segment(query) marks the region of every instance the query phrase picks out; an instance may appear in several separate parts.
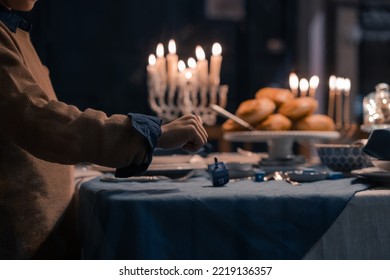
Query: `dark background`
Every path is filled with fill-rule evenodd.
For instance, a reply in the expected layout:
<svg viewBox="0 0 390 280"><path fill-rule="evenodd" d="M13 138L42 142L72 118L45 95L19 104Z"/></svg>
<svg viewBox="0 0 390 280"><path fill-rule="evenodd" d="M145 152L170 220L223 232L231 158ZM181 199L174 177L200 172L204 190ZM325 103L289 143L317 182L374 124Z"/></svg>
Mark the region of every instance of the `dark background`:
<svg viewBox="0 0 390 280"><path fill-rule="evenodd" d="M81 109L89 107L102 110L109 114L135 112L152 114L147 103L146 78L146 68L148 55L155 52L157 43L162 42L167 49L168 39L175 38L179 57L185 59L194 55L196 44L202 45L209 58L212 44L217 41L221 43L223 50L223 60L221 78L221 83L229 85L228 110L235 111L239 102L252 97L259 88L268 85L287 86L288 75L294 64L294 38L296 22L295 11L296 1L280 0L244 0L245 16L240 19L214 19L206 16L204 0L134 0L130 1L70 0L40 0L28 17L33 23L32 39L44 63L49 67L54 87L60 100L76 105Z"/></svg>
<svg viewBox="0 0 390 280"><path fill-rule="evenodd" d="M221 43L223 50L223 58L221 82L229 85L227 110L234 112L241 101L253 97L258 89L265 86L275 86L288 87L288 75L292 70L304 76L308 76L308 65L303 64L308 59L302 56L302 51L308 48L304 38L310 23L310 14L302 13L302 5L308 5L307 1L293 0L242 0L244 12L242 18L211 18L206 11L206 0L134 0L130 1L118 0L114 1L88 0L39 0L32 13L26 15L33 24L32 39L44 63L49 67L54 87L60 100L76 105L81 109L89 107L102 110L109 114L134 112L152 114L147 102L146 75L147 58L150 53L155 53L156 45L161 41L167 49L169 39L176 39L179 57L185 60L194 54L196 44L202 45L209 58L212 44L217 41ZM351 44L357 44L359 49L359 69L357 85L354 89L356 104L360 105L363 97L372 91L378 82L390 82L390 0L351 1L343 0L323 0L326 18L325 75L337 74L335 51L337 47L334 39L337 28L343 28L343 22L336 22L335 15L338 9L346 6L358 12L359 21L356 30L346 36L345 40L351 40ZM361 121L361 107L355 107L355 120ZM326 93L328 84L323 82L320 86ZM303 26L307 30L298 29L301 22L308 22ZM327 104L320 104L325 108Z"/></svg>

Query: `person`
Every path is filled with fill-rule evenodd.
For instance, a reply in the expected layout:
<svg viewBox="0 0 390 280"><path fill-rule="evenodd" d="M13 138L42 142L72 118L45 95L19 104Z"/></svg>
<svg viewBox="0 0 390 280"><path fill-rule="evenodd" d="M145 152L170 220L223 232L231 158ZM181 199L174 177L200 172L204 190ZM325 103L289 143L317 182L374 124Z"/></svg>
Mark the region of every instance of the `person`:
<svg viewBox="0 0 390 280"><path fill-rule="evenodd" d="M181 147L185 150L195 152L207 142L207 134L199 117L192 115L186 115L164 125L158 117L135 114L107 116L104 112L92 109L80 110L74 106L63 103L57 99L50 81L48 69L42 64L30 40L29 33L30 25L14 11L30 11L37 0L0 0L0 158L0 259L73 259L80 258L80 248L77 238L73 179L72 174L74 165L83 161L116 168L116 175L121 177L139 174L148 169L155 148L171 149Z"/></svg>

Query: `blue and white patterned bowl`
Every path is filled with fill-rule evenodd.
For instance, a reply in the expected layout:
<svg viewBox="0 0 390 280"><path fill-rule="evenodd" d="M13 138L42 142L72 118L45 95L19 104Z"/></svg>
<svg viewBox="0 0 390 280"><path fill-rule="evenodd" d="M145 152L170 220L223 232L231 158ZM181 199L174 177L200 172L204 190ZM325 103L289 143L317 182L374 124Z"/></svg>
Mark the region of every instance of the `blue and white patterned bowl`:
<svg viewBox="0 0 390 280"><path fill-rule="evenodd" d="M372 166L371 162L370 157L363 152L363 145L335 144L316 144L315 146L319 157L322 163L329 168L334 171L349 172L353 170L360 169L367 167Z"/></svg>

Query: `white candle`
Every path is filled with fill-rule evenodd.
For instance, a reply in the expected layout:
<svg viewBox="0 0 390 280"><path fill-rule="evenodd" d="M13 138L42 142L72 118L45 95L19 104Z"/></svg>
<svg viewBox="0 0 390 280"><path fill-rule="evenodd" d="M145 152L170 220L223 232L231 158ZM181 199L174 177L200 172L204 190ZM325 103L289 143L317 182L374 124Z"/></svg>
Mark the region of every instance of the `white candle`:
<svg viewBox="0 0 390 280"><path fill-rule="evenodd" d="M348 78L344 80L344 119L344 123L348 128L350 124L350 96L351 82Z"/></svg>
<svg viewBox="0 0 390 280"><path fill-rule="evenodd" d="M186 66L184 61L183 60L179 60L178 65L179 74L178 79L179 86L183 86L185 83L185 74Z"/></svg>
<svg viewBox="0 0 390 280"><path fill-rule="evenodd" d="M329 92L328 111L328 116L333 119L334 119L335 116L334 115L335 97L336 83L337 79L336 76L332 75L329 79Z"/></svg>
<svg viewBox="0 0 390 280"><path fill-rule="evenodd" d="M167 60L168 78L168 82L171 88L177 87L176 86L177 81L178 61L178 56L176 53L176 44L174 40L170 40L168 45L168 49L169 53L167 55Z"/></svg>
<svg viewBox="0 0 390 280"><path fill-rule="evenodd" d="M289 76L289 85L291 90L295 97L299 96L298 95L299 80L298 76L294 73L291 73Z"/></svg>
<svg viewBox="0 0 390 280"><path fill-rule="evenodd" d="M309 83L307 79L303 78L302 78L299 83L300 95L303 96L307 96L308 91L309 87Z"/></svg>
<svg viewBox="0 0 390 280"><path fill-rule="evenodd" d="M185 78L187 83L189 83L191 80L193 76L192 72L190 71L186 71L185 74Z"/></svg>
<svg viewBox="0 0 390 280"><path fill-rule="evenodd" d="M197 63L197 67L198 79L200 87L206 87L208 82L208 62L206 59L205 53L202 47L201 46L197 46L196 49L196 56L198 61Z"/></svg>
<svg viewBox="0 0 390 280"><path fill-rule="evenodd" d="M190 57L189 59L188 57L187 63L188 67L191 69L191 73L192 72L196 71L197 65L197 64L196 60L192 57Z"/></svg>
<svg viewBox="0 0 390 280"><path fill-rule="evenodd" d="M315 75L311 77L309 81L309 96L310 96L314 98L315 97L315 93L318 87L319 83L319 77Z"/></svg>
<svg viewBox="0 0 390 280"><path fill-rule="evenodd" d="M147 72L148 76L148 83L149 87L155 88L158 83L158 71L156 65L156 58L154 54L150 54L148 60Z"/></svg>
<svg viewBox="0 0 390 280"><path fill-rule="evenodd" d="M156 52L157 58L156 62L156 66L158 70L158 72L161 80L165 85L167 77L166 68L166 60L164 56L164 47L162 43L160 43L157 45Z"/></svg>
<svg viewBox="0 0 390 280"><path fill-rule="evenodd" d="M191 73L191 77L190 79L193 84L197 84L197 74L196 72L197 68L197 64L196 60L192 57L190 57L187 61L188 68L187 71ZM187 77L187 74L186 75Z"/></svg>
<svg viewBox="0 0 390 280"><path fill-rule="evenodd" d="M342 126L342 102L343 94L342 94L344 87L344 79L339 77L336 80L336 128L340 129Z"/></svg>
<svg viewBox="0 0 390 280"><path fill-rule="evenodd" d="M211 86L218 86L220 83L220 75L221 69L222 57L221 52L222 54L222 48L220 44L218 43L214 43L212 47L212 55L210 61L210 68L209 81Z"/></svg>

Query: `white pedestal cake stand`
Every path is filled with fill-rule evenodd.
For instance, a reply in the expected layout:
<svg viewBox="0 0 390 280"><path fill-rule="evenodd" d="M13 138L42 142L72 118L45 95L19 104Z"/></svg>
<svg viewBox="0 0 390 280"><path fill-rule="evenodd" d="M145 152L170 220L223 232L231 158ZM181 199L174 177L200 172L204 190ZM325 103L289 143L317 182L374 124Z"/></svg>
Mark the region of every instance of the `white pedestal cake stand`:
<svg viewBox="0 0 390 280"><path fill-rule="evenodd" d="M265 142L267 143L269 158L274 159L284 159L289 158L293 156L293 145L294 141L301 140L334 140L340 138L340 133L336 131L300 131L296 130L294 131L249 131L229 132L224 134L224 139L231 142L239 142L260 143Z"/></svg>

